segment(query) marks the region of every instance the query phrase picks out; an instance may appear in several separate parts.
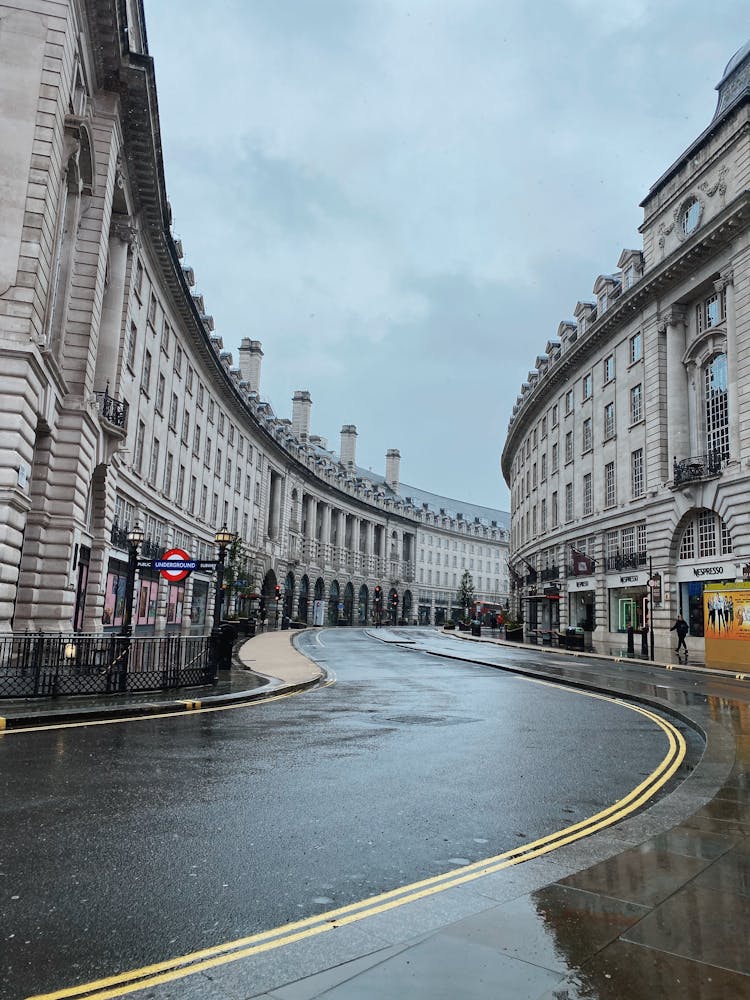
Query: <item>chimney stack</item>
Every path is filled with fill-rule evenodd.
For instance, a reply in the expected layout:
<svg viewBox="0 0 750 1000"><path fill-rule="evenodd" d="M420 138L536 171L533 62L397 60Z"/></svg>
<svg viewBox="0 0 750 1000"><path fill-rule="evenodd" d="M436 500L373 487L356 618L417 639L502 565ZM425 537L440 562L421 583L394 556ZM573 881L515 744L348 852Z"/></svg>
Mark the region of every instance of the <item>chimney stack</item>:
<svg viewBox="0 0 750 1000"><path fill-rule="evenodd" d="M239 350L239 365L243 380L249 383L248 389L252 392L260 393L260 373L263 354L260 341L243 338Z"/></svg>
<svg viewBox="0 0 750 1000"><path fill-rule="evenodd" d="M310 419L312 400L309 391L303 390L295 392L293 397L292 424L292 430L301 442L307 442L310 430Z"/></svg>
<svg viewBox="0 0 750 1000"><path fill-rule="evenodd" d="M398 449L389 449L386 454L386 464L385 479L387 484L394 492L398 492L400 476L400 453Z"/></svg>
<svg viewBox="0 0 750 1000"><path fill-rule="evenodd" d="M341 427L340 463L347 469L353 470L356 463L356 444L357 430L355 425L348 424Z"/></svg>

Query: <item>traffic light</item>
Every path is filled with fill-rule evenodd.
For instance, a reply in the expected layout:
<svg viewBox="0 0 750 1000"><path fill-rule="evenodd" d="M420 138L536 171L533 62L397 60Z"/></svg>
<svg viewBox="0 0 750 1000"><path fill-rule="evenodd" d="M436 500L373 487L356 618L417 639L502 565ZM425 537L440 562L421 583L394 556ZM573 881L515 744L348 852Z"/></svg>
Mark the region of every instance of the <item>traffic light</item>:
<svg viewBox="0 0 750 1000"><path fill-rule="evenodd" d="M275 602L279 602L281 598L281 589L280 585L277 584L275 587Z"/></svg>
<svg viewBox="0 0 750 1000"><path fill-rule="evenodd" d="M394 608L398 606L398 594L395 590L391 596L391 603Z"/></svg>
<svg viewBox="0 0 750 1000"><path fill-rule="evenodd" d="M376 605L380 604L382 600L382 593L381 588L378 584L374 589L374 600Z"/></svg>

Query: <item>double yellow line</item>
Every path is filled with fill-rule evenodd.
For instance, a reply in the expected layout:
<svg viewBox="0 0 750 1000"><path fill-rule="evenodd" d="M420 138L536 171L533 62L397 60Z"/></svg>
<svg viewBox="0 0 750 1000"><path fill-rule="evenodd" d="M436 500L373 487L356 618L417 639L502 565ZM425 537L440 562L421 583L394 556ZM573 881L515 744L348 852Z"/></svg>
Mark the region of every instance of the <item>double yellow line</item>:
<svg viewBox="0 0 750 1000"><path fill-rule="evenodd" d="M176 980L232 962L244 959L340 928L467 883L540 856L617 823L644 805L673 777L684 759L686 751L685 739L674 725L648 709L613 698L578 690L581 695L615 703L644 716L664 731L668 742L668 751L658 767L625 797L592 816L562 830L490 858L351 904L269 930L85 984L27 998L27 1000L63 1000L70 997L79 1000L107 1000Z"/></svg>

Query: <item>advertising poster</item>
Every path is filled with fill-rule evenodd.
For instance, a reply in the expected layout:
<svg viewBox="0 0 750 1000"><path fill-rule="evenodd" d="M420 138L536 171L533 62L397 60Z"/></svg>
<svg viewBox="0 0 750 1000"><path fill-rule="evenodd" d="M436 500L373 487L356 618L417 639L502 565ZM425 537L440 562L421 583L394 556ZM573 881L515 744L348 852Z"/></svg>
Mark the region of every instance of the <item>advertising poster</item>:
<svg viewBox="0 0 750 1000"><path fill-rule="evenodd" d="M750 662L750 584L742 583L720 584L707 584L703 591L706 662L708 666L741 666L746 668Z"/></svg>
<svg viewBox="0 0 750 1000"><path fill-rule="evenodd" d="M750 642L750 586L739 584L725 585L720 590L707 586L704 590L704 625L706 638L729 640L730 639L743 639Z"/></svg>

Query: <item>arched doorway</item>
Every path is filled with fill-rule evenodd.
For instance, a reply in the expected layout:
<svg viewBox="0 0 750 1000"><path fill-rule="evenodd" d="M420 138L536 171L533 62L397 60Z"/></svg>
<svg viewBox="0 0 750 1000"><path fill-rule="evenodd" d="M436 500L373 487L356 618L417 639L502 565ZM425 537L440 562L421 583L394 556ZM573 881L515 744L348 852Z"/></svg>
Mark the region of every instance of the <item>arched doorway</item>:
<svg viewBox="0 0 750 1000"><path fill-rule="evenodd" d="M369 597L369 592L367 586L363 584L360 588L359 592L358 609L358 621L360 625L365 625L367 622Z"/></svg>
<svg viewBox="0 0 750 1000"><path fill-rule="evenodd" d="M337 624L339 613L339 608L340 590L338 581L334 580L331 584L329 594L328 621L329 625L334 626Z"/></svg>
<svg viewBox="0 0 750 1000"><path fill-rule="evenodd" d="M298 607L298 618L300 621L307 622L308 618L309 586L309 577L305 574L301 579L299 588Z"/></svg>
<svg viewBox="0 0 750 1000"><path fill-rule="evenodd" d="M350 582L345 586L343 605L343 616L347 625L351 625L353 620L354 589L352 583Z"/></svg>
<svg viewBox="0 0 750 1000"><path fill-rule="evenodd" d="M278 581L275 572L269 569L264 578L260 596L258 613L261 622L265 622L270 617L273 621L275 601L275 589Z"/></svg>
<svg viewBox="0 0 750 1000"><path fill-rule="evenodd" d="M325 587L324 580L320 577L316 580L314 594L313 621L313 625L324 625L326 621L326 609Z"/></svg>
<svg viewBox="0 0 750 1000"><path fill-rule="evenodd" d="M293 616L293 603L295 584L295 578L293 573L289 572L286 577L285 581L283 597L283 615L287 620L291 620Z"/></svg>
<svg viewBox="0 0 750 1000"><path fill-rule="evenodd" d="M412 592L408 590L403 593L403 596L401 618L408 624L409 623L412 611Z"/></svg>

